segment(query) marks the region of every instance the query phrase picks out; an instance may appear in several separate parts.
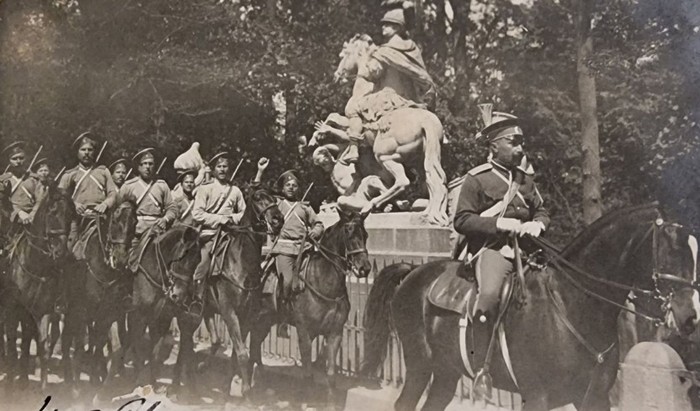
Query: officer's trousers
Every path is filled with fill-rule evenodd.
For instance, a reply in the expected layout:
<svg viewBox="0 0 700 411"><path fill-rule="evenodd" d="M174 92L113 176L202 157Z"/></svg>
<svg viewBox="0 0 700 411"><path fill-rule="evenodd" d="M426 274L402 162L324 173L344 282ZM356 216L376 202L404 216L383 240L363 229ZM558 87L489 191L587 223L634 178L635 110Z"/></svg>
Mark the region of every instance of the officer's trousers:
<svg viewBox="0 0 700 411"><path fill-rule="evenodd" d="M498 307L498 303L502 286L508 275L513 272L514 268L512 260L506 258L497 250L489 249L485 249L478 258L476 263L475 272L478 288L477 300L474 310L474 314L480 311L495 313Z"/></svg>

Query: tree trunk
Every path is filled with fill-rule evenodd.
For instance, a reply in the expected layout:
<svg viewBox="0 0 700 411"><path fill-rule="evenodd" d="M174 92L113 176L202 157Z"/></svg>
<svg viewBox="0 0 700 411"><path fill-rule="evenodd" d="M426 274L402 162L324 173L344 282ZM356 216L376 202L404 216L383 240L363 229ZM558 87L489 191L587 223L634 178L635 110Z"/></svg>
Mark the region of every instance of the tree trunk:
<svg viewBox="0 0 700 411"><path fill-rule="evenodd" d="M583 196L583 218L585 224L590 224L602 215L600 158L595 77L588 64L593 55L593 41L591 33L592 0L579 0L577 56L577 68L581 123L582 170Z"/></svg>
<svg viewBox="0 0 700 411"><path fill-rule="evenodd" d="M471 4L471 0L450 0L454 15L452 27L455 44L454 51L455 83L455 87L453 96L450 102L450 110L452 114L458 117L466 117L470 93L468 70L469 66L468 61L466 39L467 29L469 22L469 13Z"/></svg>

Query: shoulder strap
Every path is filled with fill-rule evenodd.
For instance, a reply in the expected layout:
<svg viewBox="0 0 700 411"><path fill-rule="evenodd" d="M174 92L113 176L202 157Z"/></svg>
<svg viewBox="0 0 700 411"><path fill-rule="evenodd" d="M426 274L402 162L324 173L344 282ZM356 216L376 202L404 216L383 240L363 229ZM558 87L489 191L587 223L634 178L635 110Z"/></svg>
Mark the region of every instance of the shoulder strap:
<svg viewBox="0 0 700 411"><path fill-rule="evenodd" d="M229 186L225 194L225 195L220 198L218 203L212 211L211 213L214 214L218 214L218 213L226 202L226 201L229 197L232 191L233 187L233 185L229 185Z"/></svg>

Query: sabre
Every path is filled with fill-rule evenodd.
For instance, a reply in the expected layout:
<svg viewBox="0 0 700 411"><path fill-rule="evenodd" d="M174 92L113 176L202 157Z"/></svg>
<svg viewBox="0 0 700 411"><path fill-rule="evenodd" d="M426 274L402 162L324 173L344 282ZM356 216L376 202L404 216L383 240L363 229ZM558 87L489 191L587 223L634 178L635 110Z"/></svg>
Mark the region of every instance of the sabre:
<svg viewBox="0 0 700 411"><path fill-rule="evenodd" d="M95 159L94 164L97 164L101 158L102 155L108 143L108 141L105 141L102 145L102 146L96 158Z"/></svg>
<svg viewBox="0 0 700 411"><path fill-rule="evenodd" d="M236 168L234 170L230 178L229 179L229 183L233 182L234 179L242 164L244 160L245 159L241 159L238 164Z"/></svg>
<svg viewBox="0 0 700 411"><path fill-rule="evenodd" d="M133 168L130 168L127 173L125 177L125 181L128 180L133 170Z"/></svg>
<svg viewBox="0 0 700 411"><path fill-rule="evenodd" d="M66 167L64 165L59 172L57 174L54 179L54 182L56 182L60 179L62 175L65 171Z"/></svg>

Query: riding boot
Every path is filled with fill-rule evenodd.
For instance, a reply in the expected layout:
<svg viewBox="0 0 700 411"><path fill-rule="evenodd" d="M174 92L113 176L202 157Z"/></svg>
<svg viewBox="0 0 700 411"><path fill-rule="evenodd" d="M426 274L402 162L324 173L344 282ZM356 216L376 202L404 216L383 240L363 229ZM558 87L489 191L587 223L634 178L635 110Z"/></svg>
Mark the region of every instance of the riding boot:
<svg viewBox="0 0 700 411"><path fill-rule="evenodd" d="M195 280L194 287L193 300L188 309L189 313L197 316L201 316L203 309L203 301L205 290L206 285L204 280Z"/></svg>
<svg viewBox="0 0 700 411"><path fill-rule="evenodd" d="M492 387L491 377L489 374L488 369L484 370L486 363L490 363L491 359L487 357L487 351L490 344L496 343L491 340L492 332L492 328L495 324L496 318L496 313L492 311L485 311L477 310L474 316L472 326L474 362L478 370L473 382L473 391L476 399L479 400L491 397Z"/></svg>

